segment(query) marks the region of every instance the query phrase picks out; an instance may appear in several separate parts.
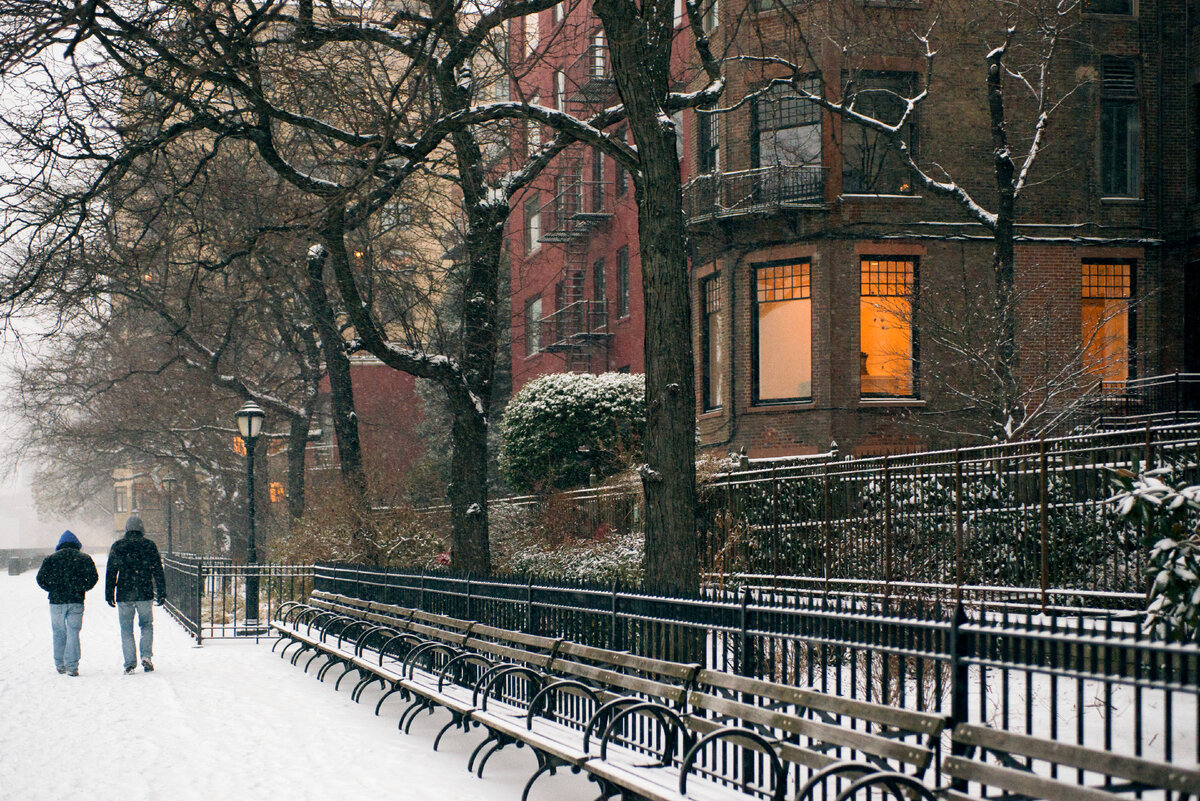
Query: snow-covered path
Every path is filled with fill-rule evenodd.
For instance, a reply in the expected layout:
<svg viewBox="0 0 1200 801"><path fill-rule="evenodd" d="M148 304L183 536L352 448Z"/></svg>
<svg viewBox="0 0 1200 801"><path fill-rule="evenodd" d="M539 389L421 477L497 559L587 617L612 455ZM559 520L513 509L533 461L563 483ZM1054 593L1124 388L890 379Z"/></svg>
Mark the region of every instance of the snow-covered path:
<svg viewBox="0 0 1200 801"><path fill-rule="evenodd" d="M15 577L0 573L0 799L75 801L159 801L270 799L337 801L341 799L396 799L402 801L516 801L535 763L528 749L504 749L489 762L483 781L466 771L466 756L482 735L447 734L438 753L430 749L434 732L449 718L422 716L409 737L396 732L401 702L393 695L378 718L371 714L380 692L371 690L355 705L344 682L338 693L270 652L270 642L210 641L198 649L180 626L161 609L155 609L155 672L123 675L116 611L104 604L102 585L88 593L82 636L80 677L58 676L53 665L47 600L30 571ZM594 799L597 791L581 777L564 773L540 779L530 799ZM96 561L103 578L103 558Z"/></svg>

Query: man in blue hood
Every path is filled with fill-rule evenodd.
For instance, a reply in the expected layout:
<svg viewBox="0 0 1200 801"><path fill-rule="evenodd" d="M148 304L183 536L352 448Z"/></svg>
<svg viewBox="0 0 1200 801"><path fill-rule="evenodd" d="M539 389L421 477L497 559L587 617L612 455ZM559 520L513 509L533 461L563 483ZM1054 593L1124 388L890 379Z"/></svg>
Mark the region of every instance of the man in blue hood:
<svg viewBox="0 0 1200 801"><path fill-rule="evenodd" d="M41 588L48 592L53 636L53 657L58 673L77 677L80 657L80 634L84 609L84 596L98 581L97 571L92 558L82 552L80 540L68 529L62 534L54 554L45 558L35 579Z"/></svg>

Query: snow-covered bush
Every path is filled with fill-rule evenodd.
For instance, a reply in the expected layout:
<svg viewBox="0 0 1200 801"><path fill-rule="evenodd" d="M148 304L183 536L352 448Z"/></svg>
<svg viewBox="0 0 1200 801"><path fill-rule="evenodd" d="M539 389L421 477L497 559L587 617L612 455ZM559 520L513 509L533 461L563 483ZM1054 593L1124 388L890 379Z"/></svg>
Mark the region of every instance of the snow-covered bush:
<svg viewBox="0 0 1200 801"><path fill-rule="evenodd" d="M497 549L494 558L499 571L565 581L595 583L619 582L631 585L640 584L643 576L644 539L640 532L612 534L594 539L568 541L556 544L545 543L528 531L514 536Z"/></svg>
<svg viewBox="0 0 1200 801"><path fill-rule="evenodd" d="M1138 520L1143 526L1143 544L1148 550L1147 576L1151 581L1148 597L1146 628L1154 636L1164 640L1187 641L1200 639L1200 485L1190 485L1185 481L1171 482L1172 471L1170 467L1147 471L1139 475L1127 470L1113 471L1120 491L1111 500L1122 517Z"/></svg>
<svg viewBox="0 0 1200 801"><path fill-rule="evenodd" d="M499 456L500 469L506 482L517 491L538 491L584 485L593 467L601 477L617 473L640 447L645 424L645 397L644 376L606 372L602 375L582 374L553 374L540 377L526 385L509 403L502 420L502 438Z"/></svg>

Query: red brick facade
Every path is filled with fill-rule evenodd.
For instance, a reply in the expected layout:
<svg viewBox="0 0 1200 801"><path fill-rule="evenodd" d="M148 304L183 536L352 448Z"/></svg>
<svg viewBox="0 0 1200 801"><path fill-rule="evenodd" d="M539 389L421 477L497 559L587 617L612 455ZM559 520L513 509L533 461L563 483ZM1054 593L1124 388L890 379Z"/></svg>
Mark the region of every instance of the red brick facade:
<svg viewBox="0 0 1200 801"><path fill-rule="evenodd" d="M758 174L765 127L752 102L718 115L719 166L684 190L694 257L693 325L698 382L698 426L702 446L719 451L745 449L754 457L823 451L836 439L843 451L876 452L903 449L930 441L929 426L913 426L914 418L950 412L963 402L946 387L947 355L913 334L915 388L912 397L864 397L865 356L860 340L860 265L864 259L897 259L916 268L916 304L939 304L951 319L956 301L991 280L991 234L955 203L926 189L903 186L897 194L853 194L846 180L860 180L842 160L855 132L834 113L820 112L819 161L804 169ZM1130 13L1082 13L1054 57L1052 82L1065 97L1056 109L1017 209L1016 292L1020 299L1016 341L1030 374L1078 352L1081 339L1081 266L1086 260L1128 263L1134 280L1130 375L1200 369L1198 306L1200 261L1197 148L1200 131L1200 62L1194 5L1180 0L1130 0ZM633 193L615 194L611 159L605 159L605 191L611 217L590 224L575 262L586 266L585 297L591 297L591 264L603 257L607 266L608 309L614 308L616 251L630 248L630 315L590 341L592 360L579 359L577 349L528 355L524 348L526 300L541 295L544 315L556 310L555 286L572 269L566 244L543 243L531 256L523 251L523 215L514 214L511 237L515 387L542 373L568 369L641 369L641 322ZM985 23L944 20L933 83L916 119L914 146L923 165L935 162L990 210L996 207L985 85L989 33ZM755 400L755 265L802 262L808 265L811 321L811 399L775 404ZM896 35L924 19L919 4L850 3L844 25L885 31L859 54L826 45L809 60L829 88L840 86L849 69L921 77L927 68L909 39ZM714 38L727 52L749 54L785 49L792 15L770 10L755 14L732 2L722 4ZM571 10L576 35L559 38L521 81L518 91L552 99L555 67L571 63L587 42L586 8ZM704 409L704 308L701 283L715 275L722 321L713 346L724 356L720 408ZM1122 119L1138 163L1125 193L1106 190L1100 128ZM1036 112L1016 81L1006 84L1010 139L1019 167ZM703 147L695 111L683 114L685 177L698 176ZM724 107L775 76L731 64ZM1108 97L1136 110L1136 121L1101 114ZM783 202L757 203L767 191L791 193ZM738 42L725 42L721 33L737 18ZM543 12L539 30L551 31L551 12ZM540 192L551 192L554 178L546 178Z"/></svg>

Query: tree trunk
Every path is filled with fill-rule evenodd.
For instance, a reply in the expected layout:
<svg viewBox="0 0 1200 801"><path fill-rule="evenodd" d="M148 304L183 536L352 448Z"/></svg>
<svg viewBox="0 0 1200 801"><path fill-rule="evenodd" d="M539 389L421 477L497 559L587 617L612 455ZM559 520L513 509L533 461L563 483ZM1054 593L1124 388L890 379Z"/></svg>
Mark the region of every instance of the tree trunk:
<svg viewBox="0 0 1200 801"><path fill-rule="evenodd" d="M1023 410L1019 408L1019 391L1017 376L1014 309L1015 297L1015 259L1014 242L1015 220L1015 169L1007 137L1007 126L1003 90L1004 67L1002 62L1006 51L998 48L988 56L987 92L998 202L994 236L993 270L995 277L995 315L998 332L996 375L1002 385L1000 419L993 421L995 436L1002 441L1009 439L1013 430L1020 425L1024 416Z"/></svg>
<svg viewBox="0 0 1200 801"><path fill-rule="evenodd" d="M349 358L346 353L343 340L328 299L324 276L326 249L319 254L309 254L307 293L309 304L320 335L320 343L329 381L335 438L337 443L341 475L348 488L359 498L365 497L366 481L363 466L357 421L354 411L354 397Z"/></svg>
<svg viewBox="0 0 1200 801"><path fill-rule="evenodd" d="M640 162L640 179L636 185L645 323L646 428L642 477L646 502L645 545L646 582L656 591L683 593L694 591L699 585L699 561L695 521L695 396L689 280L675 130L663 108L670 88L671 43L674 30L673 3L659 0L637 7L628 0L599 0L594 6L606 30L616 83L625 106Z"/></svg>
<svg viewBox="0 0 1200 801"><path fill-rule="evenodd" d="M288 528L304 515L306 500L306 449L311 420L311 414L307 417L293 417L290 422L287 457L287 488Z"/></svg>

